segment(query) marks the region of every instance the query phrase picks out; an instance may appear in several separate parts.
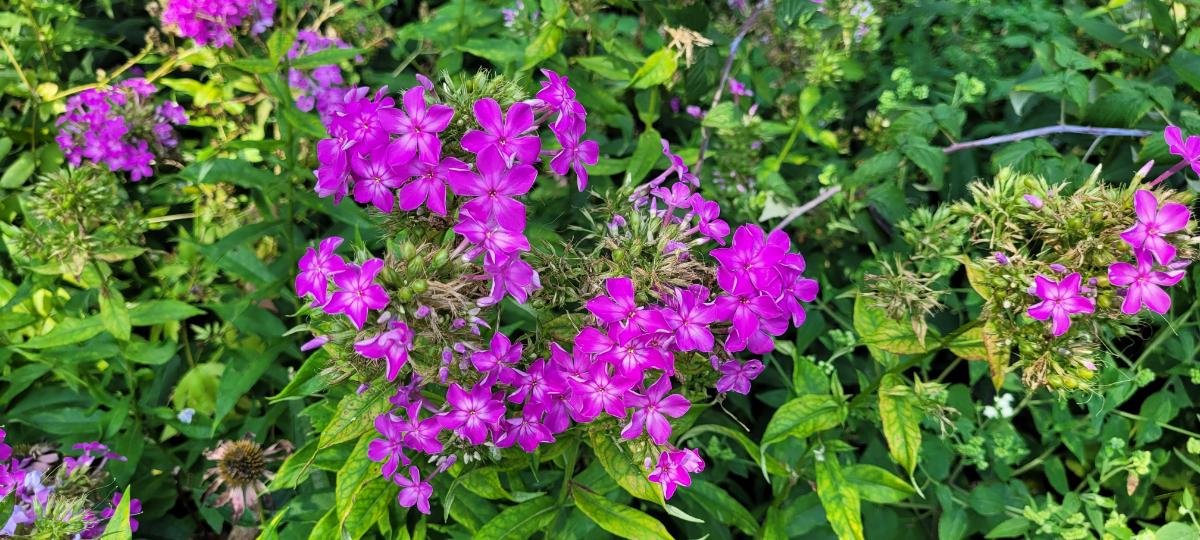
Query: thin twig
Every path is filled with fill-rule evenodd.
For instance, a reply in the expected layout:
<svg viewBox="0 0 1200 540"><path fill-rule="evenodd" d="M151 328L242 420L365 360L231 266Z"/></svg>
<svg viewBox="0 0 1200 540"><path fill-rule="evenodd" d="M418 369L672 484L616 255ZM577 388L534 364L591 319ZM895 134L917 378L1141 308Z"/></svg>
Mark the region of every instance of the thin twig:
<svg viewBox="0 0 1200 540"><path fill-rule="evenodd" d="M1027 130L1019 132L970 141L959 142L943 148L943 152L947 154L971 148L1000 144L1053 134L1067 133L1100 136L1119 136L1142 137L1152 135L1152 131L1133 129L1110 128L1070 125L1056 125Z"/></svg>
<svg viewBox="0 0 1200 540"><path fill-rule="evenodd" d="M729 53L723 68L722 74L710 105L709 111L713 110L719 103L729 78L738 49L749 31L762 11L770 5L770 0L761 0L754 8L742 25L729 46ZM703 164L704 158L710 139L710 135L706 127L701 125L701 143L693 174L699 175Z"/></svg>
<svg viewBox="0 0 1200 540"><path fill-rule="evenodd" d="M25 73L14 54L5 40L0 39L0 45L6 53L22 82L24 83L32 98L36 100L38 96L34 88L31 84Z"/></svg>
<svg viewBox="0 0 1200 540"><path fill-rule="evenodd" d="M834 186L820 192L817 197L805 204L797 208L787 215L772 231L781 230L793 220L816 207L829 198L842 191L842 186Z"/></svg>

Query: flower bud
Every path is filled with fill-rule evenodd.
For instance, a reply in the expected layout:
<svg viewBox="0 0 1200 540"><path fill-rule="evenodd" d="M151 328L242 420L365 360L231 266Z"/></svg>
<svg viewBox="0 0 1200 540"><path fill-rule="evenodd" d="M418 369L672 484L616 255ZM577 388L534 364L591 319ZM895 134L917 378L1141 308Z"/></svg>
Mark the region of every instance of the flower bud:
<svg viewBox="0 0 1200 540"><path fill-rule="evenodd" d="M1135 174L1133 178L1133 183L1139 183L1149 174L1155 163L1154 160L1150 160L1139 169Z"/></svg>

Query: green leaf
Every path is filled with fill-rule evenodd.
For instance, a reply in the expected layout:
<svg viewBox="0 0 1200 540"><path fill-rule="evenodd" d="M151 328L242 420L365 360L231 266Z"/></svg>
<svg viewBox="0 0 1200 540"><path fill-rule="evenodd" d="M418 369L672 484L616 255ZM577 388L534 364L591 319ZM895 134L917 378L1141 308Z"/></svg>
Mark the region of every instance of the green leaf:
<svg viewBox="0 0 1200 540"><path fill-rule="evenodd" d="M374 434L369 433L361 437L337 476L336 493L338 520L341 537L356 540L361 537L382 517L387 513L389 505L393 504L400 487L377 473L378 464L369 459L367 453ZM396 473L408 475L407 470L401 470Z"/></svg>
<svg viewBox="0 0 1200 540"><path fill-rule="evenodd" d="M361 55L365 50L354 48L330 48L294 59L290 63L291 67L298 69L309 69L332 64L335 64L345 60L349 60Z"/></svg>
<svg viewBox="0 0 1200 540"><path fill-rule="evenodd" d="M728 437L739 443L745 451L766 473L784 476L788 476L788 469L783 463L773 456L764 454L758 445L743 433L725 426L710 424L693 427L679 437L679 445L684 441L706 433L714 433Z"/></svg>
<svg viewBox="0 0 1200 540"><path fill-rule="evenodd" d="M638 457L625 454L620 447L606 434L599 432L592 432L590 439L590 445L603 468L614 481L633 496L648 501L661 505L665 503L661 488L647 479L647 474L641 466L643 460Z"/></svg>
<svg viewBox="0 0 1200 540"><path fill-rule="evenodd" d="M64 319L49 332L43 335L34 337L23 343L16 345L19 349L43 349L78 343L92 338L104 331L104 327L99 317L89 317L85 319Z"/></svg>
<svg viewBox="0 0 1200 540"><path fill-rule="evenodd" d="M860 495L861 499L878 504L891 504L903 501L916 493L915 489L903 479L880 467L868 464L854 464L843 469L843 475L848 482L855 486Z"/></svg>
<svg viewBox="0 0 1200 540"><path fill-rule="evenodd" d="M888 373L882 378L879 390L879 409L882 422L882 429L889 448L889 452L893 459L904 468L911 478L918 462L921 439L920 422L923 417L923 412L917 399L903 379L899 375Z"/></svg>
<svg viewBox="0 0 1200 540"><path fill-rule="evenodd" d="M253 57L247 58L239 58L232 61L228 65L251 74L259 74L272 73L276 68L276 62L266 58Z"/></svg>
<svg viewBox="0 0 1200 540"><path fill-rule="evenodd" d="M333 418L321 433L319 448L324 449L339 443L359 438L363 434L372 431L374 418L390 408L388 385L373 385L364 394L352 393L344 397L339 401Z"/></svg>
<svg viewBox="0 0 1200 540"><path fill-rule="evenodd" d="M1022 517L1012 517L1000 523L984 536L988 539L1023 537L1028 531L1032 525L1030 521Z"/></svg>
<svg viewBox="0 0 1200 540"><path fill-rule="evenodd" d="M297 30L284 27L273 32L267 41L269 57L274 64L278 64L291 49L297 36Z"/></svg>
<svg viewBox="0 0 1200 540"><path fill-rule="evenodd" d="M718 485L703 480L693 479L692 485L677 492L686 500L691 501L695 506L703 509L725 525L733 526L749 536L754 536L759 529L758 521L741 503Z"/></svg>
<svg viewBox="0 0 1200 540"><path fill-rule="evenodd" d="M630 83L633 88L644 89L670 82L678 67L675 51L669 48L663 48L652 54L634 74Z"/></svg>
<svg viewBox="0 0 1200 540"><path fill-rule="evenodd" d="M1200 57L1186 50L1181 49L1176 51L1171 56L1169 63L1170 67L1175 74L1195 90L1200 92Z"/></svg>
<svg viewBox="0 0 1200 540"><path fill-rule="evenodd" d="M129 310L130 323L134 326L151 326L174 321L180 321L194 316L201 315L204 311L181 301L175 300L153 300L137 304Z"/></svg>
<svg viewBox="0 0 1200 540"><path fill-rule="evenodd" d="M275 351L252 351L234 350L228 361L220 379L216 401L213 429L214 435L219 427L220 422L233 408L237 401L247 394L275 360Z"/></svg>
<svg viewBox="0 0 1200 540"><path fill-rule="evenodd" d="M505 499L512 500L512 495L503 487L496 467L480 467L471 470L458 477L457 481L464 487L473 493L486 499L494 500Z"/></svg>
<svg viewBox="0 0 1200 540"><path fill-rule="evenodd" d="M553 497L541 496L505 509L486 523L471 537L476 540L522 540L533 537L536 532L543 530L553 518L558 507Z"/></svg>
<svg viewBox="0 0 1200 540"><path fill-rule="evenodd" d="M630 70L621 62L614 57L610 56L585 56L573 58L572 61L584 68L606 79L616 81L629 81L632 77Z"/></svg>
<svg viewBox="0 0 1200 540"><path fill-rule="evenodd" d="M0 178L0 188L13 189L20 187L33 174L36 164L33 152L24 152L11 164L8 167Z"/></svg>
<svg viewBox="0 0 1200 540"><path fill-rule="evenodd" d="M864 535L861 519L860 496L855 486L846 480L836 456L833 452L829 452L824 459L815 461L816 489L830 525L840 540L864 540Z"/></svg>
<svg viewBox="0 0 1200 540"><path fill-rule="evenodd" d="M997 391L1001 390L1009 365L1011 355L1010 351L1011 345L1008 341L1001 338L994 324L990 321L983 325L981 335L987 354L987 360L993 384Z"/></svg>
<svg viewBox="0 0 1200 540"><path fill-rule="evenodd" d="M492 38L471 38L465 43L457 46L458 50L487 60L498 66L517 65L524 57L525 53L516 40Z"/></svg>
<svg viewBox="0 0 1200 540"><path fill-rule="evenodd" d="M593 494L580 487L574 487L572 494L577 508L604 530L619 537L634 540L672 539L663 524L656 519L636 509L614 503L601 496Z"/></svg>
<svg viewBox="0 0 1200 540"><path fill-rule="evenodd" d="M716 129L730 129L738 127L740 124L737 113L732 102L723 102L712 108L705 116L701 123L703 126Z"/></svg>
<svg viewBox="0 0 1200 540"><path fill-rule="evenodd" d="M131 334L131 325L130 314L125 305L124 299L119 291L104 285L100 290L99 299L100 317L105 329L119 341L129 341Z"/></svg>
<svg viewBox="0 0 1200 540"><path fill-rule="evenodd" d="M131 486L127 486L123 493L121 500L100 537L106 540L129 540L133 539L130 521L130 511L129 506L131 498Z"/></svg>
<svg viewBox="0 0 1200 540"><path fill-rule="evenodd" d="M864 344L889 352L897 354L918 354L927 351L926 346L922 344L911 325L890 319L882 309L870 305L870 300L860 293L856 297L854 306L853 321L855 330ZM928 335L937 335L931 328Z"/></svg>
<svg viewBox="0 0 1200 540"><path fill-rule="evenodd" d="M928 175L931 181L927 186L922 186L921 189L932 191L940 190L944 183L944 176L947 159L946 154L940 149L924 143L912 143L904 145L901 149L902 153Z"/></svg>
<svg viewBox="0 0 1200 540"><path fill-rule="evenodd" d="M839 426L847 418L848 410L845 404L830 395L806 395L792 399L777 410L767 424L762 440L764 446L776 443L790 437L805 438L815 433Z"/></svg>
<svg viewBox="0 0 1200 540"><path fill-rule="evenodd" d="M956 333L948 341L946 345L954 354L966 360L974 360L981 361L987 359L987 349L984 343L982 326L977 324L967 330Z"/></svg>
<svg viewBox="0 0 1200 540"><path fill-rule="evenodd" d="M268 487L269 492L284 489L294 488L307 479L318 450L318 440L312 439L288 456L279 467Z"/></svg>
<svg viewBox="0 0 1200 540"><path fill-rule="evenodd" d="M284 388L277 394L269 398L269 402L274 403L311 396L324 389L328 386L328 381L322 373L329 359L328 354L323 349L315 351L307 357L301 367L292 377Z"/></svg>
<svg viewBox="0 0 1200 540"><path fill-rule="evenodd" d="M561 42L564 36L564 31L556 22L548 20L542 27L535 39L526 46L524 54L525 60L522 70L528 70L557 53Z"/></svg>
<svg viewBox="0 0 1200 540"><path fill-rule="evenodd" d="M634 184L639 183L653 168L662 155L661 135L653 127L648 127L638 138L637 145L630 161L627 171L630 176L630 182Z"/></svg>
<svg viewBox="0 0 1200 540"><path fill-rule="evenodd" d="M1200 536L1200 529L1191 524L1177 521L1165 525L1159 528L1155 533L1154 540L1194 540Z"/></svg>

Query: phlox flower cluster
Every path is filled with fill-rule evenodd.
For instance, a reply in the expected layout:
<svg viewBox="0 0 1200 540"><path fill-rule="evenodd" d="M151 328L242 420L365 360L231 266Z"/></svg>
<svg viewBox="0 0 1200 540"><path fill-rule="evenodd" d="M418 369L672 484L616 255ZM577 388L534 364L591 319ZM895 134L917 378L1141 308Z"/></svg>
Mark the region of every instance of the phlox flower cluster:
<svg viewBox="0 0 1200 540"><path fill-rule="evenodd" d="M62 491L78 491L73 484L81 481L83 477L103 474L104 467L111 460L125 461L124 457L112 452L101 442L87 442L74 445L72 450L79 451L81 455L64 457L61 466L57 466L59 455L45 448L37 448L31 455L17 456L9 445L5 443L6 432L0 428L0 501L12 496L12 509L10 515L0 515L0 538L28 533L27 527L37 521L40 512L49 506L52 498ZM83 515L67 516L67 519L78 519L84 526L78 537L84 539L99 538L121 500L121 493L114 493L112 501L98 513L90 509L85 510ZM133 498L130 502L130 516L141 513L141 502ZM130 524L133 531L138 529L138 521L131 517Z"/></svg>
<svg viewBox="0 0 1200 540"><path fill-rule="evenodd" d="M295 94L296 107L305 112L316 110L323 120L327 121L340 102L347 91L340 67L336 64L329 64L306 70L291 68L288 73L289 85ZM332 48L349 49L350 45L335 37L326 37L309 30L299 31L295 41L287 54L288 59L296 59Z"/></svg>
<svg viewBox="0 0 1200 540"><path fill-rule="evenodd" d="M272 0L166 0L161 19L163 27L171 30L182 37L191 38L199 45L222 48L232 46L236 34L247 32L252 35L259 35L272 26L276 3Z"/></svg>
<svg viewBox="0 0 1200 540"><path fill-rule="evenodd" d="M179 144L174 127L186 125L188 120L183 108L172 101L164 101L156 106L151 102L157 87L143 79L136 78L127 80L107 89L88 89L68 99L65 113L56 120L59 131L56 140L70 165L78 167L84 160L105 166L112 172L124 171L130 173L133 182L151 176L156 156Z"/></svg>

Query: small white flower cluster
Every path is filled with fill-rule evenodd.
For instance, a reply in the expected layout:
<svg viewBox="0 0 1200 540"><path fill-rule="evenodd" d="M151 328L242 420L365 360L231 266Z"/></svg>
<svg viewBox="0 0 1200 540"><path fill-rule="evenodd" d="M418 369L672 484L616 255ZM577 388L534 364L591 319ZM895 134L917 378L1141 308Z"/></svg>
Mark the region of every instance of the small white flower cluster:
<svg viewBox="0 0 1200 540"><path fill-rule="evenodd" d="M1005 393L997 398L994 405L988 405L983 410L983 414L987 419L1004 418L1011 418L1015 413L1012 405L1014 398L1013 394Z"/></svg>

